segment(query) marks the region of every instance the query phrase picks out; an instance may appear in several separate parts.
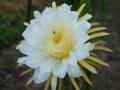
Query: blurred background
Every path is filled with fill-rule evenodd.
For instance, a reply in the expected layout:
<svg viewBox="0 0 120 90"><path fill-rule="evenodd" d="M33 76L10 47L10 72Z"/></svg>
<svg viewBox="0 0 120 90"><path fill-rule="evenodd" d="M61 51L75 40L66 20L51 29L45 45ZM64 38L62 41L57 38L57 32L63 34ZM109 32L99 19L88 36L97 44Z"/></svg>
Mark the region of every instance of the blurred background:
<svg viewBox="0 0 120 90"><path fill-rule="evenodd" d="M25 26L23 24L24 21L28 21L28 23L31 18L33 18L33 12L34 10L38 10L42 12L46 6L51 6L51 2L54 0L0 0L0 90L44 90L40 87L44 86L42 84L38 86L38 85L31 84L30 86L26 87L25 85L30 75L21 77L18 75L25 69L21 68L17 68L16 66L16 62L17 58L21 56L21 53L15 49L16 45L18 44L21 39L22 41L21 33L25 30ZM83 2L87 2L87 6L84 13L89 12L87 13L91 13L94 17L93 16L94 21L100 22L102 26L104 26L108 28L107 32L108 32L112 35L105 38L107 46L111 48L114 52L111 54L104 52L99 55L104 59L104 60L110 64L110 67L105 67L101 69L98 69L98 74L96 75L92 75L92 81L94 85L91 90L120 90L120 26L120 0L71 0L55 0L59 6L61 3L66 3L70 5L73 5L73 10L77 10L79 7ZM89 7L93 6L92 7L92 8Z"/></svg>

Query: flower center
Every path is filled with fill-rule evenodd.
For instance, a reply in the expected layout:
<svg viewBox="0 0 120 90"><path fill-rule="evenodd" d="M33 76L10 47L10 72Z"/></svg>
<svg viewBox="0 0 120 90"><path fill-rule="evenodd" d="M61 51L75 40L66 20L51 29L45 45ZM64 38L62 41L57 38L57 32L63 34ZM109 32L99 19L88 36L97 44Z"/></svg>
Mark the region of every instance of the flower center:
<svg viewBox="0 0 120 90"><path fill-rule="evenodd" d="M62 26L61 27L57 27L53 29L52 33L50 34L50 38L48 46L48 51L50 55L57 59L62 59L68 57L70 52L74 45L73 41L74 41L72 37L72 33L69 31L68 30L68 29Z"/></svg>
<svg viewBox="0 0 120 90"><path fill-rule="evenodd" d="M53 33L52 38L54 43L58 44L61 40L63 37L64 33L61 29L61 31L53 31Z"/></svg>

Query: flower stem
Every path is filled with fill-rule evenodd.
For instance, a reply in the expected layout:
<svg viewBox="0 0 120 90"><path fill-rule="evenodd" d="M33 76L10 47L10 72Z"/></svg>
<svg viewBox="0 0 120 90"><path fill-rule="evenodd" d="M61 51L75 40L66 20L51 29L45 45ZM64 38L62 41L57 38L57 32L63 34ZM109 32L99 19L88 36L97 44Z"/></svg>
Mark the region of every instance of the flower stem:
<svg viewBox="0 0 120 90"><path fill-rule="evenodd" d="M29 22L31 17L32 5L32 0L26 0L28 1L27 14L27 21Z"/></svg>

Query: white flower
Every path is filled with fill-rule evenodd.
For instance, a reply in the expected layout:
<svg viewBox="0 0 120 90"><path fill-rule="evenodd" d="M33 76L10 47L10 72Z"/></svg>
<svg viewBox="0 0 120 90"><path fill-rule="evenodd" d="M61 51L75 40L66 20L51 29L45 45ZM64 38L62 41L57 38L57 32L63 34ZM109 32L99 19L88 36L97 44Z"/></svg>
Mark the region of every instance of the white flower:
<svg viewBox="0 0 120 90"><path fill-rule="evenodd" d="M35 83L41 83L47 80L51 74L59 78L65 78L66 74L70 75L69 76L74 78L79 77L83 75L78 64L78 61L83 60L90 56L90 51L93 50L94 46L91 42L87 42L90 38L90 37L87 32L91 27L91 25L88 21L91 17L90 13L85 15L79 19L79 13L75 11L71 11L71 7L65 4L64 4L56 8L46 8L41 14L38 10L34 12L35 19L31 20L26 29L23 33L22 35L24 39L17 47L22 53L26 55L25 57L19 58L17 62L20 64L24 64L30 67L31 68L35 69L33 77Z"/></svg>

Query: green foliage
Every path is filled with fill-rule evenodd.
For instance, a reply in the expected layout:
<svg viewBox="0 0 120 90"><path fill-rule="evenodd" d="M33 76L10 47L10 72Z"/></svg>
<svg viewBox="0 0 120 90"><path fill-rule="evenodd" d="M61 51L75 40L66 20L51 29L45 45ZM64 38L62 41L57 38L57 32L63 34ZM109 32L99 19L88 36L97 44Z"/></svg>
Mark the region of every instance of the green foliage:
<svg viewBox="0 0 120 90"><path fill-rule="evenodd" d="M23 13L20 11L14 11L14 9L12 9L12 5L10 6L8 7L10 8L3 8L5 7L1 8L0 13L0 48L2 47L6 47L4 46L9 45L16 42L17 38L18 40L20 36L20 34L22 31L24 27L22 23L23 23L24 19L24 13ZM0 1L1 2L5 4L5 2L5 1ZM7 1L6 2L6 3L10 2L9 3L11 2Z"/></svg>

